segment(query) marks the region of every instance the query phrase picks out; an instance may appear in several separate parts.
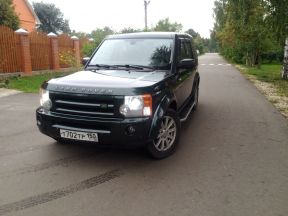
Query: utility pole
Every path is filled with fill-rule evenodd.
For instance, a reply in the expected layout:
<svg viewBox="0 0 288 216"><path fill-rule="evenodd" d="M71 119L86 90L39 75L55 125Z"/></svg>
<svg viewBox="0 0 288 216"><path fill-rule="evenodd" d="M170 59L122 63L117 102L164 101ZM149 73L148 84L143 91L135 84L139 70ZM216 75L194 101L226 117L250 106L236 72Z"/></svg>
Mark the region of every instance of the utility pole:
<svg viewBox="0 0 288 216"><path fill-rule="evenodd" d="M149 5L150 1L151 0L147 1L149 0L144 0L144 4L145 14L145 30L149 29L148 28L147 21L147 6Z"/></svg>

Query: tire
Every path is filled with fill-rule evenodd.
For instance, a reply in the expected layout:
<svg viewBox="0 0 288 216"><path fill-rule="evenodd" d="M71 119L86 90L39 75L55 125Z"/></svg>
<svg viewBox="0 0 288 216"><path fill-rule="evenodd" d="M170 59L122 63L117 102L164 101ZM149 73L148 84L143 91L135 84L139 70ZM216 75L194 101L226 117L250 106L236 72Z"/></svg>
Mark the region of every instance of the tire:
<svg viewBox="0 0 288 216"><path fill-rule="evenodd" d="M168 109L161 120L161 124L159 126L157 134L154 140L148 143L147 148L148 151L151 156L155 159L163 159L173 154L175 151L179 141L180 133L180 121L178 116L174 110L170 109ZM169 130L170 132L166 131Z"/></svg>
<svg viewBox="0 0 288 216"><path fill-rule="evenodd" d="M193 111L196 111L198 106L199 96L199 81L197 81L197 83L195 87L193 98L195 105L194 103Z"/></svg>

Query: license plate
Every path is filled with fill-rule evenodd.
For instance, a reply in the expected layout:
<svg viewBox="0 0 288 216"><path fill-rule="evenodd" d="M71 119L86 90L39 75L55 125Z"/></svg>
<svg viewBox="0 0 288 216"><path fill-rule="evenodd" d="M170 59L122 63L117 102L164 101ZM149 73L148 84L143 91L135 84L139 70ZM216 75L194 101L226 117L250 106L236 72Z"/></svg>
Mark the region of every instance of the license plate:
<svg viewBox="0 0 288 216"><path fill-rule="evenodd" d="M71 139L76 140L89 141L98 142L98 135L97 133L87 132L72 131L68 130L60 129L60 136L63 138Z"/></svg>

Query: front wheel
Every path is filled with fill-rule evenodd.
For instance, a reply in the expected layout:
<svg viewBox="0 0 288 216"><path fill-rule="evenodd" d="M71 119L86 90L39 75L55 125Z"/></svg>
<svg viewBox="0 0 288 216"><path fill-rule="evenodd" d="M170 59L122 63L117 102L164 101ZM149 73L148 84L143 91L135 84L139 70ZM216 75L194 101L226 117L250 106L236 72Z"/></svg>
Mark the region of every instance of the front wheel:
<svg viewBox="0 0 288 216"><path fill-rule="evenodd" d="M156 159L162 159L167 157L174 153L176 149L179 140L180 130L180 121L175 111L169 109L164 115L159 126L157 135L154 140L149 143L148 146L148 151L151 155L153 157Z"/></svg>

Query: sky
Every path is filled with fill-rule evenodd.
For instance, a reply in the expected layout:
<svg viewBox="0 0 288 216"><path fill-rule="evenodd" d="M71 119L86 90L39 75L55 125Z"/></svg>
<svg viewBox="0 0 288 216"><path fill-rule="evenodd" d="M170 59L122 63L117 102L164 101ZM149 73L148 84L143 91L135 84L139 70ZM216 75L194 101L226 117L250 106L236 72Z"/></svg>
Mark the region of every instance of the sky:
<svg viewBox="0 0 288 216"><path fill-rule="evenodd" d="M28 0L31 2L29 3L36 2L54 3L64 14L65 19L69 19L70 28L73 30L86 32L88 33L97 28L103 28L104 26L108 26L114 30L118 31L124 28L129 27L143 29L144 27L144 0L83 0L79 1L65 0ZM182 23L184 31L192 27L197 32L199 32L202 37L209 38L211 28L212 30L214 24L213 13L214 0L150 0L150 3L148 7L148 26L150 27L154 26L159 20L168 17L173 22Z"/></svg>

